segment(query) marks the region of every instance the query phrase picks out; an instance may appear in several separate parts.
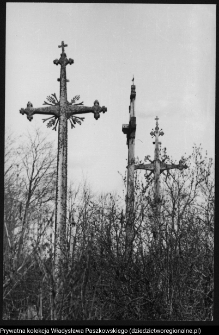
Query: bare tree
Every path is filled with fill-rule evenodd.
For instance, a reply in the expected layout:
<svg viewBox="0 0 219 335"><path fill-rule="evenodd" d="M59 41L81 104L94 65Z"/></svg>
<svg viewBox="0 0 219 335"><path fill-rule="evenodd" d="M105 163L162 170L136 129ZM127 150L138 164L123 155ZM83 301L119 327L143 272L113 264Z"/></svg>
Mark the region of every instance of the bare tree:
<svg viewBox="0 0 219 335"><path fill-rule="evenodd" d="M4 232L5 236L4 243L4 266L6 271L4 275L4 296L7 300L17 286L29 267L34 266L36 250L43 242L43 236L45 237L48 226L49 219L51 215L54 199L54 190L56 171L56 158L52 145L46 138L42 136L39 130L36 130L34 135L28 135L24 138L13 142L13 145L6 139L5 180L5 207Z"/></svg>
<svg viewBox="0 0 219 335"><path fill-rule="evenodd" d="M181 171L177 170L165 175L161 174L162 198L159 219L155 207L153 193L153 176L143 175L135 171L135 208L133 230L132 257L128 263L125 262L126 220L124 213L125 201L116 194L93 194L86 183L77 188L70 185L68 193L68 218L66 236L67 246L62 271L62 279L63 285L61 311L62 319L75 320L150 320L200 321L213 319L213 299L214 285L213 281L214 217L214 185L213 162L207 155L203 156L201 147L194 146L192 155L183 157L189 169ZM20 195L10 178L7 179L7 211L6 219L8 231L4 236L5 244L9 249L9 241L15 241L14 254L16 258L21 239L21 229L16 238L14 232L9 208L16 208L14 199L16 194L27 201L27 192L31 180L31 195L25 221L18 219L18 214L14 214L16 226L21 227L25 223L20 259L24 262L18 268L17 274L12 274L13 283L5 277L5 305L12 310L13 304L18 307L20 314L17 318L28 318L51 319L53 306L53 242L48 237L47 227L52 223L54 206L50 203L51 190L53 189L52 175L41 176L41 165L34 164L40 171L41 180L34 190L36 169L33 174L33 161L27 161L33 156L19 155L26 163L18 167L29 166L28 175L33 178L25 178L24 169L19 172L19 185L26 185L25 193ZM38 232L32 240L29 227L33 222L37 224ZM21 302L25 291L29 301L25 301L23 311ZM16 180L16 169L8 172ZM163 155L171 162L164 149ZM47 180L46 193L42 193ZM158 230L153 229L159 221ZM43 155L39 155L39 161L43 160ZM37 311L36 316L34 304Z"/></svg>

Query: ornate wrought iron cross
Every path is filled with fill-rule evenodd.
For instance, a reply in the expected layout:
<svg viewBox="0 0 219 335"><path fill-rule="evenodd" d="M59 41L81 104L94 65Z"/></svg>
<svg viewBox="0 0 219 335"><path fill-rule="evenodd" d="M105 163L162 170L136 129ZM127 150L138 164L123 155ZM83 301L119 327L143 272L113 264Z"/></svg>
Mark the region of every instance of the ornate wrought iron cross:
<svg viewBox="0 0 219 335"><path fill-rule="evenodd" d="M175 169L177 169L182 170L187 168L187 166L183 165L182 161L179 161L179 164L168 164L164 163L165 159L162 161L160 161L159 156L159 144L161 144L159 141L159 136L163 136L164 134L163 130L159 128L158 121L159 119L156 115L155 121L156 119L156 126L154 131L153 128L150 134L153 137L155 137L155 141L152 143L155 144L154 158L154 161L151 161L147 155L147 159L152 163L148 164L141 164L135 165L135 170L138 169L142 169L151 171L148 177L153 173L154 173L154 193L155 203L159 203L160 201L160 188L159 177L162 172L166 170Z"/></svg>
<svg viewBox="0 0 219 335"><path fill-rule="evenodd" d="M146 157L150 162L150 164L139 164L135 165L135 170L138 169L142 169L150 171L149 176L148 174L147 179L153 172L154 174L154 191L155 213L155 224L153 233L156 241L158 237L160 241L161 240L161 236L160 225L161 224L160 219L161 200L160 195L160 183L159 178L161 173L165 171L165 170L176 169L182 170L187 168L187 166L183 165L182 161L179 161L179 164L166 164L165 161L167 157L166 157L161 161L159 157L159 144L161 144L159 141L159 136L163 136L164 134L163 130L159 128L158 122L159 118L157 117L155 118L156 122L156 126L154 131L153 128L150 134L154 138L155 136L155 141L152 143L155 144L154 157L154 161L151 161L148 156Z"/></svg>
<svg viewBox="0 0 219 335"><path fill-rule="evenodd" d="M85 119L76 115L76 114L93 113L96 120L100 117L101 112L105 113L107 110L106 106L100 107L97 100L94 101L94 106L92 107L83 106L83 102L79 103L75 103L81 96L75 96L69 103L67 99L67 87L66 83L70 80L66 80L66 66L69 64L73 64L73 60L67 57L64 48L68 46L62 41L59 47L63 49L59 59L54 59L53 64L61 66L60 73L60 78L57 79L60 81L60 100L58 101L55 93L47 97L48 102L44 102L45 107L34 108L31 102L28 102L26 109L21 108L19 112L23 115L26 114L29 121L33 119L33 114L48 115L52 116L43 120L44 122L48 120L47 127L55 126L53 127L54 131L59 123L58 134L58 144L57 167L56 201L55 228L56 226L55 251L55 267L57 269L62 267L62 256L65 251L66 225L67 203L67 131L68 125L67 121L69 120L71 124L71 128L75 127L76 123L80 124Z"/></svg>

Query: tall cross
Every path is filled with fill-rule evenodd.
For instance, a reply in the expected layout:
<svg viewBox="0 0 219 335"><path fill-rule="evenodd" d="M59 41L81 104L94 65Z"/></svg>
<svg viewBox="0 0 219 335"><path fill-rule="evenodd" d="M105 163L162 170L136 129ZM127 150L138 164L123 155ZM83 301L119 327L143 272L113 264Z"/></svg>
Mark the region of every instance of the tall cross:
<svg viewBox="0 0 219 335"><path fill-rule="evenodd" d="M156 122L156 126L154 131L153 128L150 134L153 137L155 137L155 142L152 143L155 144L154 157L154 161L149 161L152 163L150 164L141 164L135 165L135 170L138 169L142 169L151 171L151 173L154 173L154 192L155 202L158 202L159 200L160 187L159 182L159 176L161 172L161 169L163 166L162 162L159 159L159 144L160 144L159 140L159 136L163 136L165 134L164 133L161 128L161 130L159 130L158 122L159 118L157 117L155 118ZM149 160L148 156L147 159Z"/></svg>
<svg viewBox="0 0 219 335"><path fill-rule="evenodd" d="M132 244L134 237L134 191L135 193L134 186L134 170L135 156L134 152L135 146L136 121L135 112L135 102L136 94L134 82L134 77L132 78L133 84L131 85L130 104L129 109L130 117L129 124L123 124L122 129L123 133L127 135L128 155L127 178L127 184L126 207L126 259L130 258L132 251Z"/></svg>
<svg viewBox="0 0 219 335"><path fill-rule="evenodd" d="M59 47L63 49L59 59L54 59L53 64L61 66L60 72L60 76L57 81L60 81L60 99L59 102L55 94L46 98L49 102L44 102L44 105L50 105L45 107L33 108L32 102L28 102L26 109L21 108L19 112L23 115L26 114L29 121L33 119L33 114L48 115L52 116L48 119L44 119L44 121L50 120L47 125L48 128L54 125L54 129L56 130L57 123L59 124L58 133L58 143L57 166L56 198L55 225L55 267L54 276L56 288L55 290L56 296L56 301L58 304L60 293L59 280L64 264L64 257L66 245L66 236L67 192L67 135L68 125L67 121L69 120L71 124L71 128L75 127L76 122L80 124L83 119L75 114L93 113L96 120L100 117L101 112L105 113L107 110L106 106L100 107L99 103L96 99L92 107L83 106L83 103L74 104L81 96L75 96L69 103L67 99L67 87L66 83L70 80L66 80L66 66L69 64L73 64L73 60L67 57L64 48L68 46L62 41ZM58 317L57 312L54 318Z"/></svg>
<svg viewBox="0 0 219 335"><path fill-rule="evenodd" d="M150 164L139 164L135 165L135 170L138 169L142 169L146 170L151 171L148 177L153 173L154 173L154 197L156 208L155 206L156 212L156 216L159 217L160 211L160 205L161 201L160 196L160 183L159 178L161 173L165 171L165 170L176 169L182 170L187 168L187 165L183 165L182 161L180 159L179 164L168 164L164 163L164 162L166 158L162 161L160 160L159 155L159 144L161 144L159 141L159 136L163 136L164 134L163 130L159 128L158 122L159 118L156 116L155 121L156 119L156 126L154 131L153 128L150 134L154 138L155 136L155 141L152 143L155 144L154 157L154 161L152 161L147 157L147 158L150 162Z"/></svg>

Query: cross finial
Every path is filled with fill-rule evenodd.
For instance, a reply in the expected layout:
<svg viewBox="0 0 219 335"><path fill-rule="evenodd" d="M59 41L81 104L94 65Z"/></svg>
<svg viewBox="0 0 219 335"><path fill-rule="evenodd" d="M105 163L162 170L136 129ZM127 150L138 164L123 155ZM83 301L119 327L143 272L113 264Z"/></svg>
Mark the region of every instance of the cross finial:
<svg viewBox="0 0 219 335"><path fill-rule="evenodd" d="M154 134L157 134L163 136L164 134L163 130L161 128L159 132L159 128L158 121L159 119L156 115L155 121L156 119L156 123L155 132L152 128L152 130L150 134L152 137L156 135Z"/></svg>
<svg viewBox="0 0 219 335"><path fill-rule="evenodd" d="M64 41L62 41L60 46L57 47L62 48L62 53L64 53L65 49L64 51L64 47L67 47L69 45L65 44L64 45Z"/></svg>
<svg viewBox="0 0 219 335"><path fill-rule="evenodd" d="M159 130L158 121L159 119L156 115L155 121L156 119L156 125L155 130Z"/></svg>

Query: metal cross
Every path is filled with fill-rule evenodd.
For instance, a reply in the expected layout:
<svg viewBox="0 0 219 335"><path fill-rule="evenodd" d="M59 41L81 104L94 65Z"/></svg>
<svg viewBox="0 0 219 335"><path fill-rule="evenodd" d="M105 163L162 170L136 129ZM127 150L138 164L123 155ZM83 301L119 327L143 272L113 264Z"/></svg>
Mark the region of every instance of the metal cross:
<svg viewBox="0 0 219 335"><path fill-rule="evenodd" d="M141 164L135 165L135 170L138 169L142 169L152 171L149 175L154 172L155 177L154 186L154 190L155 202L159 202L160 200L160 190L159 177L162 172L166 170L175 169L177 169L182 170L187 168L187 166L182 164L182 161L179 161L179 164L167 164L163 162L165 161L160 161L159 156L159 144L161 144L159 141L159 136L163 136L164 134L163 130L161 128L159 131L159 127L158 122L159 119L156 115L155 121L156 119L156 126L154 131L153 128L150 134L153 137L155 137L155 142L152 143L155 144L154 159L154 161L151 161L151 164Z"/></svg>
<svg viewBox="0 0 219 335"><path fill-rule="evenodd" d="M154 161L150 161L150 160L147 156L148 160L152 163L148 164L141 164L135 165L135 170L138 169L142 169L146 170L151 171L149 175L146 177L149 177L153 172L154 174L154 189L155 211L155 218L154 237L157 238L157 233L159 232L160 220L160 210L161 206L160 191L160 183L159 178L161 173L166 170L175 169L184 170L182 169L187 169L187 165L183 165L181 160L178 165L174 164L168 164L164 163L165 159L162 162L159 157L159 144L161 144L159 141L159 136L163 136L164 134L163 130L159 128L158 122L159 118L157 117L155 118L156 122L156 126L154 131L153 128L150 134L154 138L155 136L155 141L152 143L155 144L154 157ZM161 234L159 234L159 241L161 238Z"/></svg>
<svg viewBox="0 0 219 335"><path fill-rule="evenodd" d="M57 79L60 81L60 99L59 102L55 94L46 98L49 102L44 102L44 104L49 106L45 107L33 108L32 102L28 102L26 109L21 108L19 112L23 115L26 114L29 121L33 120L33 115L37 114L44 115L50 115L51 117L47 119L44 119L44 121L50 120L47 125L48 128L54 125L54 130L59 123L58 134L58 143L57 166L56 198L55 227L55 273L54 277L58 278L60 272L63 267L66 239L67 189L67 139L68 119L70 122L72 128L77 123L81 124L84 118L73 115L88 113L93 113L96 120L100 117L101 112L105 113L107 110L106 106L100 107L99 103L96 99L92 107L83 106L83 103L74 104L81 96L76 96L69 103L67 99L66 72L66 66L69 64L73 64L73 60L70 57L69 60L64 52L64 47L68 47L63 41L59 47L63 48L59 60L55 59L53 63L61 66L60 73L60 78ZM56 294L59 290L57 280Z"/></svg>
<svg viewBox="0 0 219 335"><path fill-rule="evenodd" d="M154 159L153 163L151 160L151 164L141 164L135 165L135 170L138 169L143 169L151 171L151 173L154 173L155 177L154 186L155 203L159 201L159 178L161 167L161 163L159 159L159 144L160 144L159 140L159 136L163 136L164 134L162 130L163 129L159 130L158 119L159 121L159 119L156 115L155 121L156 119L156 126L154 131L153 128L150 134L153 137L155 137L155 142L152 143L155 144Z"/></svg>

